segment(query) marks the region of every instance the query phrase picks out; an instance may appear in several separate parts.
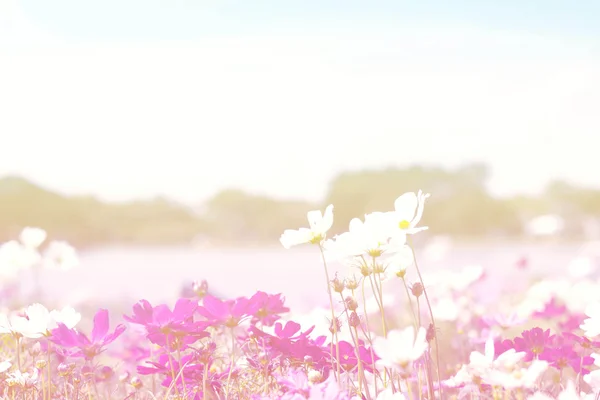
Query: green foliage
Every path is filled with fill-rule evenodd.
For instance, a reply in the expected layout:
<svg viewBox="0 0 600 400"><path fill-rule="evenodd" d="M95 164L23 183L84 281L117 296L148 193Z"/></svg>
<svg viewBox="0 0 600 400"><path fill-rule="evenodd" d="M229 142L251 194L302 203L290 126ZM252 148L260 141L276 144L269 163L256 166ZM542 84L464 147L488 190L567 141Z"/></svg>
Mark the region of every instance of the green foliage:
<svg viewBox="0 0 600 400"><path fill-rule="evenodd" d="M549 213L558 213L571 220L588 217L600 217L600 190L581 188L562 182L553 182L542 197L517 196L509 199L498 199L490 196L486 188L489 171L484 164L472 164L453 170L431 167L416 166L404 169L393 168L342 173L333 180L322 205L302 201L282 200L231 189L218 193L206 203L204 215L199 215L188 208L162 198L119 204L108 204L91 197L65 197L37 186L21 178L9 177L0 181L0 242L16 237L23 226L41 226L55 238L67 240L76 246L111 243L129 243L162 244L188 242L198 235L205 236L211 243L230 244L276 244L279 236L285 229L307 226L306 213L314 209L323 209L330 203L335 205L333 234L345 231L351 219L375 211L392 210L395 199L404 192L421 190L433 194L427 201L423 224L430 226L430 234L447 234L455 236L478 237L489 235L518 235L522 233L524 222L532 217Z"/></svg>

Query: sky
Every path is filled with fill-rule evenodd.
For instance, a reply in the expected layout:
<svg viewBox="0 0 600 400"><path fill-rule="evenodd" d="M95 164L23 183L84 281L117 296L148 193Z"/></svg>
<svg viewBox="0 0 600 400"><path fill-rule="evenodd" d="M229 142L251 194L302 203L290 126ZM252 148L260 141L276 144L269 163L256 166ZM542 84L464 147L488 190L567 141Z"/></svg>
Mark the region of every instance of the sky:
<svg viewBox="0 0 600 400"><path fill-rule="evenodd" d="M493 170L488 189L496 195L538 194L551 179L565 179L575 184L600 187L598 150L600 141L600 1L535 1L330 1L88 0L0 0L0 176L19 175L67 195L93 195L107 201L124 201L162 196L193 205L228 187L282 198L323 199L330 181L342 171L404 166L418 164L454 168L470 162L487 162Z"/></svg>

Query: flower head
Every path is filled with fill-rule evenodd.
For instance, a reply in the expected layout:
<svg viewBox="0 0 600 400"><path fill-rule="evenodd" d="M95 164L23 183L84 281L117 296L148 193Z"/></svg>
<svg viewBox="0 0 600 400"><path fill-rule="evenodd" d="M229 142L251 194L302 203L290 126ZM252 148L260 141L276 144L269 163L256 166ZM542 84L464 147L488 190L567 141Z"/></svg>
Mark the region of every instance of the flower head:
<svg viewBox="0 0 600 400"><path fill-rule="evenodd" d="M418 193L410 192L404 194L397 198L394 204L395 209L396 210L388 214L399 229L406 234L413 234L428 229L427 227L417 227L422 217L425 200L431 195L425 194L420 189Z"/></svg>
<svg viewBox="0 0 600 400"><path fill-rule="evenodd" d="M412 363L420 358L428 347L426 339L426 331L422 326L415 336L415 332L413 326L400 330L391 330L388 334L386 338L378 337L374 339L373 348L379 358L378 364L405 372L412 367Z"/></svg>
<svg viewBox="0 0 600 400"><path fill-rule="evenodd" d="M296 245L307 243L321 244L325 240L327 231L330 229L333 224L333 205L328 205L323 215L320 210L309 211L307 217L309 224L309 228L301 228L298 230L285 230L281 236L280 241L284 248L288 249Z"/></svg>
<svg viewBox="0 0 600 400"><path fill-rule="evenodd" d="M91 339L84 334L68 327L62 323L58 323L58 327L52 331L51 341L58 345L68 349L76 349L71 355L75 357L82 357L87 360L91 360L103 351L105 346L111 343L125 331L125 326L121 324L117 326L113 332L109 334L109 320L108 311L104 309L100 309L94 316L93 328L91 334Z"/></svg>
<svg viewBox="0 0 600 400"><path fill-rule="evenodd" d="M585 313L589 318L583 321L580 327L585 333L586 337L593 338L600 335L600 303L593 303L586 308Z"/></svg>

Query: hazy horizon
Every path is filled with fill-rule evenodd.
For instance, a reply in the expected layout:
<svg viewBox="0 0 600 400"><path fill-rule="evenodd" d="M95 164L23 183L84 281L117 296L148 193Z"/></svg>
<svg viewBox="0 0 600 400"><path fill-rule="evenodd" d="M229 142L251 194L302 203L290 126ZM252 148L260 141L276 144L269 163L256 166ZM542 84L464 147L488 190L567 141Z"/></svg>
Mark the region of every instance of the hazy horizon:
<svg viewBox="0 0 600 400"><path fill-rule="evenodd" d="M192 205L227 187L283 198L322 200L330 180L341 171L418 164L453 168L469 162L484 162L492 167L490 190L494 195L537 194L552 178L599 187L595 168L600 128L600 27L595 22L600 6L593 2L517 3L489 4L485 2L410 4L383 1L378 8L359 3L325 3L308 1L300 8L271 1L214 3L115 1L97 3L0 0L0 131L5 139L0 151L0 176L19 175L47 188L68 195L91 194L109 202L163 196Z"/></svg>

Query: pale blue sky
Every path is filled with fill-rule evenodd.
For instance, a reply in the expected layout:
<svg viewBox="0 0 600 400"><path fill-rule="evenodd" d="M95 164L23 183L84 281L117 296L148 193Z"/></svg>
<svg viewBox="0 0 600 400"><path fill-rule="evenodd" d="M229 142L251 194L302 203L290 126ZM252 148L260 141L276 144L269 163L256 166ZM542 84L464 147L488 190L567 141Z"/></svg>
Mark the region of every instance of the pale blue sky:
<svg viewBox="0 0 600 400"><path fill-rule="evenodd" d="M581 184L600 186L598 154L600 135L600 1L378 1L271 1L41 0L0 0L0 114L0 131L4 144L0 149L0 175L19 174L67 194L93 194L108 200L143 198L160 194L193 204L226 187L236 187L280 197L322 198L330 178L342 170L424 163L452 167L471 161L487 161L493 168L490 190L501 195L538 192L550 178L565 178Z"/></svg>

